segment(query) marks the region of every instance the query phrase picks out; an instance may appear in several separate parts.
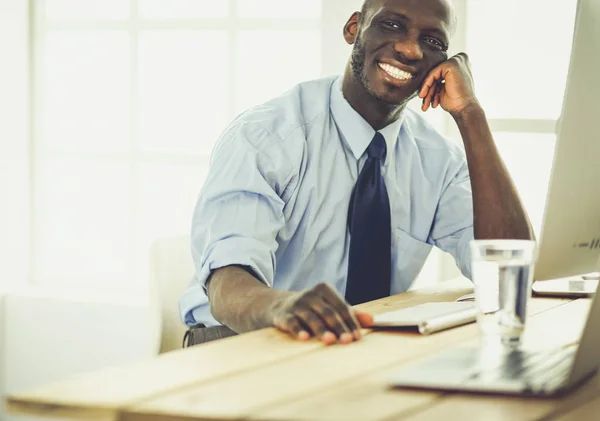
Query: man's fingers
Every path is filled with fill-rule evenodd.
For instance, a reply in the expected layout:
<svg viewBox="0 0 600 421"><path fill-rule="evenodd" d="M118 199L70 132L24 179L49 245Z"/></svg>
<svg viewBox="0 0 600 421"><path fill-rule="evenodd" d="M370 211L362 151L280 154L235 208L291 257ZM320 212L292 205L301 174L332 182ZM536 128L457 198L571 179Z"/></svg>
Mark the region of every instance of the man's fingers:
<svg viewBox="0 0 600 421"><path fill-rule="evenodd" d="M296 316L306 327L310 328L312 334L327 344L335 343L336 339L336 335L332 332L329 331L329 330L322 320L311 308L306 305L294 312Z"/></svg>
<svg viewBox="0 0 600 421"><path fill-rule="evenodd" d="M356 339L360 339L360 326L359 322L355 316L354 313L349 306L341 296L336 291L330 290L330 293L324 294L323 298L340 316L344 322L348 329L348 330L352 332Z"/></svg>
<svg viewBox="0 0 600 421"><path fill-rule="evenodd" d="M422 86L427 88L427 92L423 99L422 110L427 111L433 103L437 90L441 80L441 69L435 68L429 75Z"/></svg>
<svg viewBox="0 0 600 421"><path fill-rule="evenodd" d="M441 100L441 96L444 89L444 84L442 83L438 83L436 87L432 106L433 108L437 108L440 104Z"/></svg>
<svg viewBox="0 0 600 421"><path fill-rule="evenodd" d="M419 92L419 97L423 99L425 98L434 85L436 81L436 79L430 75L424 80L424 81Z"/></svg>
<svg viewBox="0 0 600 421"><path fill-rule="evenodd" d="M354 340L353 331L346 326L346 324L338 312L322 298L317 298L312 303L312 308L321 318L329 330L333 332L342 343L348 343Z"/></svg>
<svg viewBox="0 0 600 421"><path fill-rule="evenodd" d="M423 111L427 111L431 105L436 91L436 86L434 86L429 89L427 96L424 98L422 108Z"/></svg>
<svg viewBox="0 0 600 421"><path fill-rule="evenodd" d="M306 331L306 330L298 318L293 315L289 315L283 319L275 324L276 327L284 332L290 334L293 338L304 341L310 339L310 333Z"/></svg>
<svg viewBox="0 0 600 421"><path fill-rule="evenodd" d="M419 94L419 98L425 98L435 86L439 80L442 80L442 69L440 65L432 70L430 72L425 79L421 87Z"/></svg>
<svg viewBox="0 0 600 421"><path fill-rule="evenodd" d="M367 328L369 327L374 323L373 316L367 313L359 312L355 312L356 316L362 328Z"/></svg>
<svg viewBox="0 0 600 421"><path fill-rule="evenodd" d="M285 328L280 329L290 332L294 336L300 338L305 335L314 335L327 345L334 344L339 340L340 343L349 343L361 338L360 328L370 326L373 322L372 316L365 313L355 313L342 296L328 284L323 283L317 285L299 296L285 312L293 317L285 316Z"/></svg>

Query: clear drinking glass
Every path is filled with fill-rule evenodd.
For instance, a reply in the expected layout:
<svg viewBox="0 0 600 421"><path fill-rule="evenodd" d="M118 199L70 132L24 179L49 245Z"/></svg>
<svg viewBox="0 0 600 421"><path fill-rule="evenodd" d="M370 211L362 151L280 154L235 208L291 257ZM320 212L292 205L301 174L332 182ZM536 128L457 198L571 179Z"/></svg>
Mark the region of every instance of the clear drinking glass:
<svg viewBox="0 0 600 421"><path fill-rule="evenodd" d="M475 287L475 297L478 310L477 320L482 336L483 345L513 349L519 347L524 330L527 311L527 306L531 292L531 286L536 256L536 242L528 240L475 240L471 242L472 266L472 277Z"/></svg>

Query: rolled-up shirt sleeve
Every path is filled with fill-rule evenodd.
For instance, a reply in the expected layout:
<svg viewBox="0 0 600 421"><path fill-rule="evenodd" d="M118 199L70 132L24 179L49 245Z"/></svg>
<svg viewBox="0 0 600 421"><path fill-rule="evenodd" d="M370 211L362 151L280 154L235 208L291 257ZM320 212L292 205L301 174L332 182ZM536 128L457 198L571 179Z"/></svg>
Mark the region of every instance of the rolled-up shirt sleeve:
<svg viewBox="0 0 600 421"><path fill-rule="evenodd" d="M471 263L470 242L474 239L473 222L473 205L471 184L466 159L463 159L457 171L455 171L440 198L430 236L435 245L453 256L462 274L471 280Z"/></svg>
<svg viewBox="0 0 600 421"><path fill-rule="evenodd" d="M277 234L285 223L283 194L290 182L294 169L282 143L262 127L249 123L242 123L229 129L219 140L213 152L208 175L197 201L192 220L191 235L192 256L195 268L195 277L179 304L183 320L189 319L186 315L199 305L206 303L206 281L215 269L231 265L241 265L249 267L257 278L268 286L272 286L276 264L275 253L278 247Z"/></svg>

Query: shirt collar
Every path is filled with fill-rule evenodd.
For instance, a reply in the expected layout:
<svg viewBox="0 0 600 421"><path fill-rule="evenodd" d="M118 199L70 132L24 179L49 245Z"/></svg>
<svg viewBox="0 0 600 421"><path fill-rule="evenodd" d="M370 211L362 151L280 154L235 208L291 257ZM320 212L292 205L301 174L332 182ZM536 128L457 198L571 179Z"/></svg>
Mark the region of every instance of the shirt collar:
<svg viewBox="0 0 600 421"><path fill-rule="evenodd" d="M364 154L376 132L364 118L355 110L352 107L344 97L342 90L342 77L339 77L334 83L331 90L330 107L334 119L344 139L357 160ZM387 163L390 152L394 150L396 143L404 117L404 113L402 113L400 118L379 131L384 136L388 153L386 159Z"/></svg>

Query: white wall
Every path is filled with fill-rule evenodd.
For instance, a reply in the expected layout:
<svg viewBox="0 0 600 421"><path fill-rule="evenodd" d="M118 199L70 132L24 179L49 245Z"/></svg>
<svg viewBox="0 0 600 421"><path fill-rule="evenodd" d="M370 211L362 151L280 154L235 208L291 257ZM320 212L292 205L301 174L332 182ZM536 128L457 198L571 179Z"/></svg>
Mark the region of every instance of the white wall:
<svg viewBox="0 0 600 421"><path fill-rule="evenodd" d="M351 51L351 47L345 41L343 37L343 27L353 12L360 9L363 0L325 0L323 7L323 20L324 22L322 34L322 72L323 76L339 74L343 71L350 55Z"/></svg>
<svg viewBox="0 0 600 421"><path fill-rule="evenodd" d="M0 287L12 284L25 282L28 270L29 218L29 196L30 192L29 161L29 116L28 112L29 98L28 0L0 0L0 269Z"/></svg>

